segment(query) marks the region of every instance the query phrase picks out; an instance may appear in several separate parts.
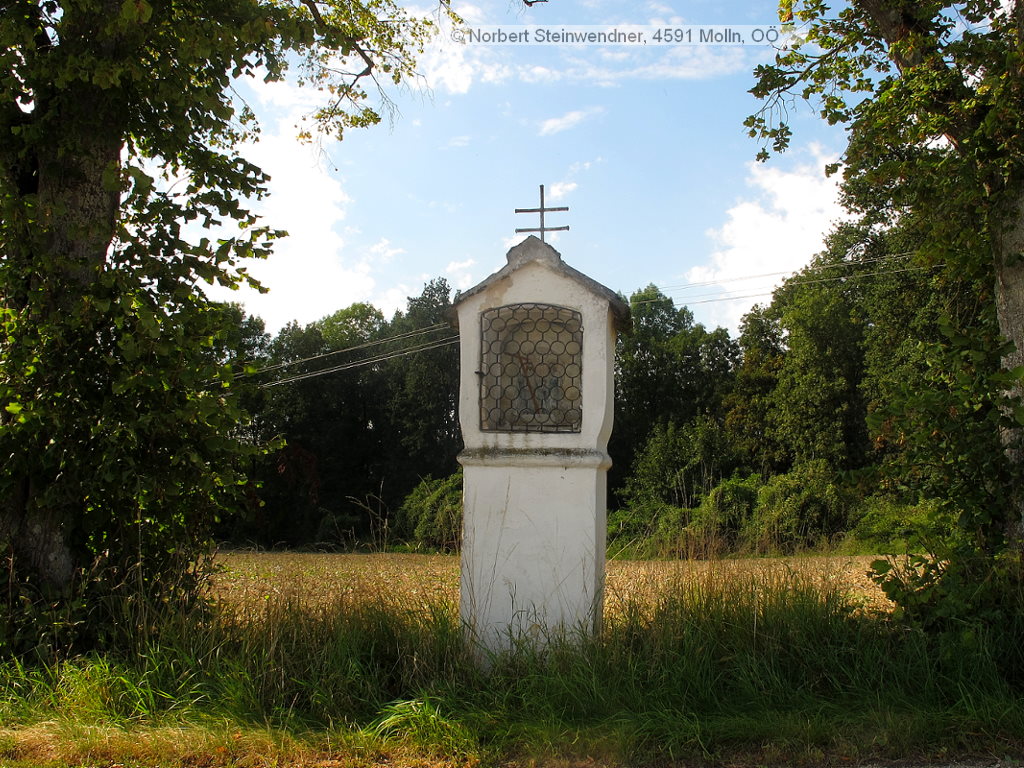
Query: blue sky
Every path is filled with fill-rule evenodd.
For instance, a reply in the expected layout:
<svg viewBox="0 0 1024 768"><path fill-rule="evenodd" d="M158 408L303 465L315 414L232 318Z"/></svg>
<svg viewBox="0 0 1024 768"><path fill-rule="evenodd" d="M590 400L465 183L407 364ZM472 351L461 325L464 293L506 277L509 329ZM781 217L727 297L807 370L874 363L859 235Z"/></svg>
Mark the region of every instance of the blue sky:
<svg viewBox="0 0 1024 768"><path fill-rule="evenodd" d="M611 288L627 294L652 282L693 310L699 322L736 328L741 316L783 277L743 278L798 269L821 247L822 237L840 214L833 182L824 178L823 166L841 153L843 131L824 125L810 108L798 105L791 116L796 136L791 151L765 165L752 162L759 146L746 136L742 121L759 106L749 93L754 65L773 56L768 46L489 46L456 44L444 29L421 58L419 82L388 92L396 111L380 125L312 146L295 141L295 123L316 104L316 95L289 83L242 83L241 90L261 118L264 138L244 153L271 174L271 197L257 206L268 224L291 232L271 259L250 268L270 289L269 295L231 294L275 331L291 319L305 324L359 300L374 303L389 316L430 279L442 275L456 288L468 288L502 266L506 250L521 239L514 228L536 225L535 217L512 213L515 207L536 207L539 184L546 184L548 205L567 205L570 212L550 215L549 223L572 228L547 237L567 262ZM777 21L773 2L620 2L616 0L551 0L526 9L513 0L452 1L453 8L472 25L768 25Z"/></svg>

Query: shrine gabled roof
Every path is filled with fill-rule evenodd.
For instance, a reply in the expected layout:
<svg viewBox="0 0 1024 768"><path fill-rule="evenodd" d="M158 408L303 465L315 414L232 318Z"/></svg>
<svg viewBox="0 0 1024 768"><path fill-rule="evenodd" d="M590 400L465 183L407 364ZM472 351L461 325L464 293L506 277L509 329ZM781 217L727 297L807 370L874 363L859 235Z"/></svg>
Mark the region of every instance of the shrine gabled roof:
<svg viewBox="0 0 1024 768"><path fill-rule="evenodd" d="M457 295L453 306L458 305L470 297L484 291L493 284L509 276L528 263L535 262L543 264L553 271L579 284L589 291L608 301L618 330L628 332L631 326L629 305L615 292L565 263L556 249L531 234L523 241L510 249L507 254L507 264L498 271L486 278L475 286Z"/></svg>

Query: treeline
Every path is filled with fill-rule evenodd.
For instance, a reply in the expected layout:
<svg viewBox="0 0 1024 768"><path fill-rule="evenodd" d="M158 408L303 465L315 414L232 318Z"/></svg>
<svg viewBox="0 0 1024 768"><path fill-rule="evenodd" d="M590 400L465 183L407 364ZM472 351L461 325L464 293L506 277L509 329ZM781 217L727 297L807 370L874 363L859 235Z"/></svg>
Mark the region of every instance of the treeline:
<svg viewBox="0 0 1024 768"><path fill-rule="evenodd" d="M393 511L423 478L448 476L458 467L455 458L462 446L457 417L458 377L457 336L444 314L451 304L451 289L442 278L431 282L389 321L377 308L359 302L303 327L291 322L271 339L259 318L246 318L237 308L239 360L246 361L247 407L252 416L252 439L272 446L270 452L259 458L251 469L245 510L221 527L220 536L232 542L270 547L343 546L390 541Z"/></svg>
<svg viewBox="0 0 1024 768"><path fill-rule="evenodd" d="M634 331L619 340L616 377L616 422L609 450L615 463L610 475L609 535L613 547L635 554L709 554L713 551L787 551L834 544L871 549L947 534L971 484L971 461L980 466L1003 450L983 393L997 386L1000 347L993 316L990 273L965 274L928 260L904 231L846 224L835 231L822 254L743 318L738 337L694 322L693 314L652 285L630 295ZM438 278L390 320L368 304L356 304L304 327L292 323L271 339L258 319L239 316L239 358L248 360L253 440L283 441L254 465L247 512L222 528L222 536L236 543L281 546L407 545L454 550L458 545L460 510L457 346L445 315L453 300L448 284Z"/></svg>
<svg viewBox="0 0 1024 768"><path fill-rule="evenodd" d="M699 554L722 551L770 552L839 545L867 549L919 544L931 536L945 536L951 531L951 477L934 467L961 450L968 433L996 454L1001 450L995 427L988 429L960 404L955 381L964 354L975 375L996 373L999 363L988 275L957 274L920 256L911 240L897 229L882 233L850 224L835 230L824 252L775 291L769 305L756 307L743 318L738 338L732 341L721 329L709 334L653 286L631 296L636 333L622 342L618 393L620 407L616 445L629 463L617 479L619 508L610 515L610 535L619 548L651 554ZM937 439L921 447L909 440L924 429ZM960 335L967 328L983 331L982 337ZM933 416L932 424L914 423Z"/></svg>

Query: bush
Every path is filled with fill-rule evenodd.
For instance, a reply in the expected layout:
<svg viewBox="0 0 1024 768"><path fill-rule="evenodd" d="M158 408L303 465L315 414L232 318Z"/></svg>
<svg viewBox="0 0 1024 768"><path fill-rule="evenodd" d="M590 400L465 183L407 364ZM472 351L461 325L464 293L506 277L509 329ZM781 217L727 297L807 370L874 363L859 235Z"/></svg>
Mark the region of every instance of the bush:
<svg viewBox="0 0 1024 768"><path fill-rule="evenodd" d="M436 480L429 476L423 479L405 499L398 511L395 527L399 536L429 548L449 552L458 550L461 542L462 516L462 471L460 470L447 478Z"/></svg>
<svg viewBox="0 0 1024 768"><path fill-rule="evenodd" d="M771 478L758 490L756 508L742 535L751 548L760 551L793 551L817 545L846 530L849 516L849 503L832 470L824 460L817 459L798 464L788 473Z"/></svg>
<svg viewBox="0 0 1024 768"><path fill-rule="evenodd" d="M696 511L691 527L694 534L705 539L712 539L732 550L737 544L742 530L753 516L762 482L760 475L752 474L744 479L736 477L725 480L713 489L704 499Z"/></svg>
<svg viewBox="0 0 1024 768"><path fill-rule="evenodd" d="M609 543L615 543L620 546L626 546L630 543L651 538L658 527L658 522L665 510L672 509L670 505L654 500L644 500L609 512L607 524L608 539Z"/></svg>
<svg viewBox="0 0 1024 768"><path fill-rule="evenodd" d="M902 503L889 494L876 494L866 498L859 503L851 514L851 534L856 541L871 545L872 552L890 550L902 552L915 545L939 537L949 536L951 529L950 521L939 520L938 504L935 500L912 504Z"/></svg>
<svg viewBox="0 0 1024 768"><path fill-rule="evenodd" d="M654 501L680 508L695 506L719 482L724 472L729 472L733 462L726 434L722 426L711 416L700 416L692 423L678 425L673 421L655 426L634 463L631 474L619 494L629 507Z"/></svg>

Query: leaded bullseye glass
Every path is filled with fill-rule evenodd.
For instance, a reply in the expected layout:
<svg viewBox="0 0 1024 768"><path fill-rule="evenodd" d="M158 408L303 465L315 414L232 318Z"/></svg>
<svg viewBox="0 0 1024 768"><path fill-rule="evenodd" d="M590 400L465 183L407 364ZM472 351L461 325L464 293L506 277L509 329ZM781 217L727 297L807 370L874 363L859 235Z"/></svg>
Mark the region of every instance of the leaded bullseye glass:
<svg viewBox="0 0 1024 768"><path fill-rule="evenodd" d="M494 308L481 313L481 430L487 431L532 432L580 432L582 419L582 353L583 331L581 313L567 308L537 303L523 303Z"/></svg>

